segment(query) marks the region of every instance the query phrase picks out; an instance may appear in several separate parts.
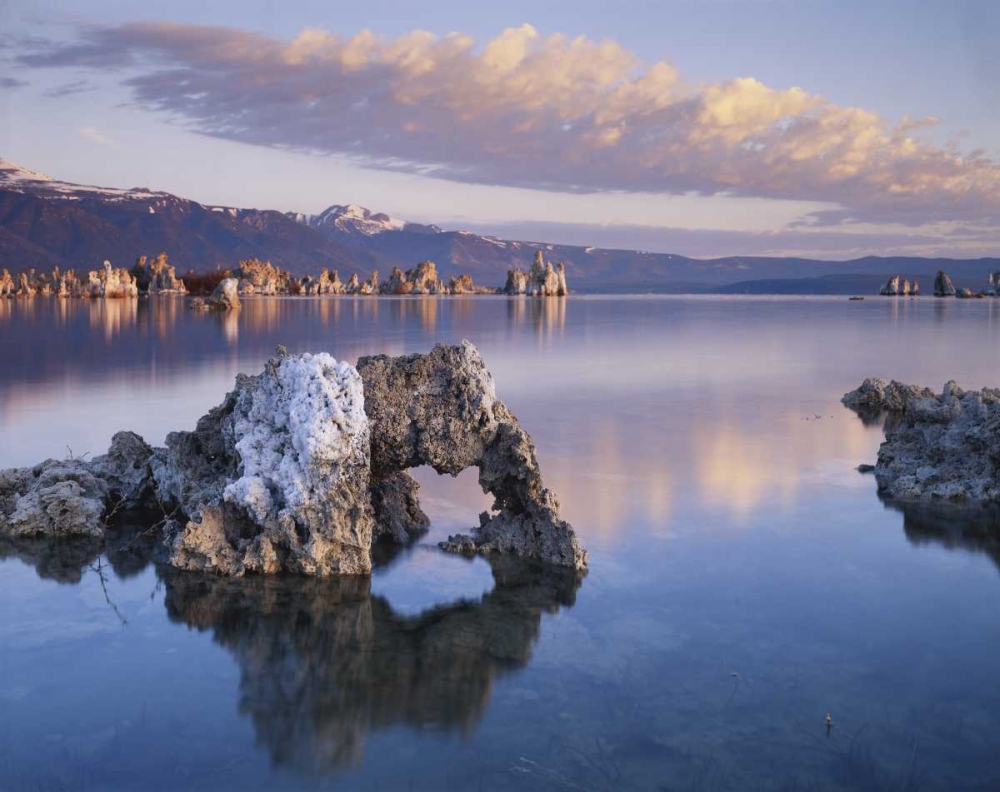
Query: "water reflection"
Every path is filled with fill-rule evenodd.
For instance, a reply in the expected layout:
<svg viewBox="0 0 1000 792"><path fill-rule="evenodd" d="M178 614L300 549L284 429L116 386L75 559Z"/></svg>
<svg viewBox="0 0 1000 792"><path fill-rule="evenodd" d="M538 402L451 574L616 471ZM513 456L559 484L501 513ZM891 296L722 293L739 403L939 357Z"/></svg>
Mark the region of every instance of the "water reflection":
<svg viewBox="0 0 1000 792"><path fill-rule="evenodd" d="M370 594L370 578L333 578L257 577L239 581L163 569L169 618L212 634L214 640L232 654L240 669L239 711L252 719L258 741L266 746L274 763L308 773L324 773L361 763L368 732L399 725L468 734L485 712L495 677L526 664L539 634L541 615L573 604L579 580L567 570L545 570L501 559L492 561L495 589L479 601L440 606L413 617L399 616L385 599Z"/></svg>
<svg viewBox="0 0 1000 792"><path fill-rule="evenodd" d="M887 508L903 514L903 529L908 540L915 546L934 544L950 549L985 554L1000 569L1000 504L968 504L894 501L880 498Z"/></svg>
<svg viewBox="0 0 1000 792"><path fill-rule="evenodd" d="M257 576L229 579L157 566L156 575L163 586L165 607L170 621L211 633L213 640L231 654L240 671L237 711L251 720L258 744L265 746L273 764L307 775L321 775L362 763L368 733L400 725L468 736L486 712L495 678L526 666L540 634L541 616L573 605L581 579L571 570L552 568L499 556L490 561L495 588L476 601L462 600L431 608L411 617L398 613L386 598L372 594L370 577L313 578L293 576ZM107 549L94 540L80 542L0 538L0 560L13 557L33 567L41 578L77 584L90 571L100 575L108 607L126 624L106 585L103 569L109 566L119 578L131 577L149 565L156 548L140 531L141 522L109 532Z"/></svg>

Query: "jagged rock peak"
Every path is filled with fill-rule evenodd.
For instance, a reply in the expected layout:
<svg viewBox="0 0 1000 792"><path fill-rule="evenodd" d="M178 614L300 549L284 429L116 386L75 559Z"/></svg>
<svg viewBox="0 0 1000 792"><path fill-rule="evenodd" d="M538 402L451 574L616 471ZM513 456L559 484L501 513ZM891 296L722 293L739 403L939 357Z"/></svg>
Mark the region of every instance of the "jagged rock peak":
<svg viewBox="0 0 1000 792"><path fill-rule="evenodd" d="M956 288L952 280L948 274L942 270L939 270L936 275L934 283L934 295L939 297L948 296L956 296L957 292Z"/></svg>

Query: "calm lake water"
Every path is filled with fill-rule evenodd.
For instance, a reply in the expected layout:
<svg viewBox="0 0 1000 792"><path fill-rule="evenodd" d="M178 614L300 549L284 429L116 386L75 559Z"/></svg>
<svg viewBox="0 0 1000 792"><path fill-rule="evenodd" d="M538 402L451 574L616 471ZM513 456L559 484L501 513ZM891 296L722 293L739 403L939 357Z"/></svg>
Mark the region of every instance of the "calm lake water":
<svg viewBox="0 0 1000 792"><path fill-rule="evenodd" d="M471 524L486 502L470 472L451 480L421 470L422 501L434 525L421 543L380 566L369 582L278 578L231 581L158 567L123 544L100 555L87 545L0 544L0 789L250 789L439 790L1000 790L1000 531L991 515L905 510L879 501L873 480L853 468L874 459L882 434L839 405L840 396L872 374L927 385L1000 386L1000 301L630 297L562 299L280 299L249 301L239 315L191 315L180 301L0 301L0 468L106 449L113 432L128 427L156 444L218 403L238 372L257 372L276 344L351 360L368 353L401 354L467 338L479 346L502 396L534 438L545 477L591 555L586 578L440 554L433 542Z"/></svg>

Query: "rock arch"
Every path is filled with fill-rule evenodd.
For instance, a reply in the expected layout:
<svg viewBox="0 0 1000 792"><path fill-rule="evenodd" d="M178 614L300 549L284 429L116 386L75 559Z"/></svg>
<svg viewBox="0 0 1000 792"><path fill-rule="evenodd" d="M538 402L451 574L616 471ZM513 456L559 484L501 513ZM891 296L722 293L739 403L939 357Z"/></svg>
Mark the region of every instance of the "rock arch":
<svg viewBox="0 0 1000 792"><path fill-rule="evenodd" d="M383 355L360 358L357 367L364 383L365 409L371 428L371 475L375 484L425 464L439 472L454 475L469 467L478 467L480 486L494 497L493 513L482 513L479 526L469 535L455 535L441 545L444 549L460 552L508 552L582 570L587 565L587 554L579 545L571 527L559 517L559 504L554 494L543 485L533 441L504 403L496 397L494 382L477 349L467 340L456 346L437 345L430 353L391 358Z"/></svg>

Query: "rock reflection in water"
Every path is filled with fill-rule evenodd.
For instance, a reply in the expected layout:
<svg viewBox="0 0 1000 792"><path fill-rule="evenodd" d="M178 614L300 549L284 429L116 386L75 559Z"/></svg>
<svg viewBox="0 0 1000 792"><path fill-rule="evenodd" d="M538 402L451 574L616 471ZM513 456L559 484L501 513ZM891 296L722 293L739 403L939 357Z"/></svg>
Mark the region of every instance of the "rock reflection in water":
<svg viewBox="0 0 1000 792"><path fill-rule="evenodd" d="M938 544L953 550L957 549L975 553L982 553L989 557L1000 571L1000 504L963 504L889 500L880 498L885 506L903 514L903 526L906 537L913 545Z"/></svg>
<svg viewBox="0 0 1000 792"><path fill-rule="evenodd" d="M462 601L408 617L397 614L386 599L370 594L370 578L250 577L235 581L163 568L168 616L198 630L211 630L215 641L232 653L241 670L239 709L251 717L258 740L268 748L273 762L311 775L361 763L368 731L400 724L467 734L486 712L494 677L527 664L543 615L573 604L579 579L571 570L547 569L505 559L492 561L495 588L476 602Z"/></svg>
<svg viewBox="0 0 1000 792"><path fill-rule="evenodd" d="M477 601L462 600L432 608L412 617L397 613L387 599L370 593L370 577L249 576L242 579L222 578L160 566L155 571L163 586L167 616L174 622L205 632L230 653L241 671L237 710L251 719L258 743L266 748L273 763L305 775L321 775L362 763L368 732L400 725L468 735L487 711L494 678L527 665L539 634L542 615L573 605L581 579L576 572L499 556L490 559L495 588ZM0 540L0 560L14 557L35 568L39 576L63 583L78 584L89 570L100 573L102 555L119 578L131 577L149 565L157 548L134 522L107 533L107 546L95 539L81 542L18 538Z"/></svg>

